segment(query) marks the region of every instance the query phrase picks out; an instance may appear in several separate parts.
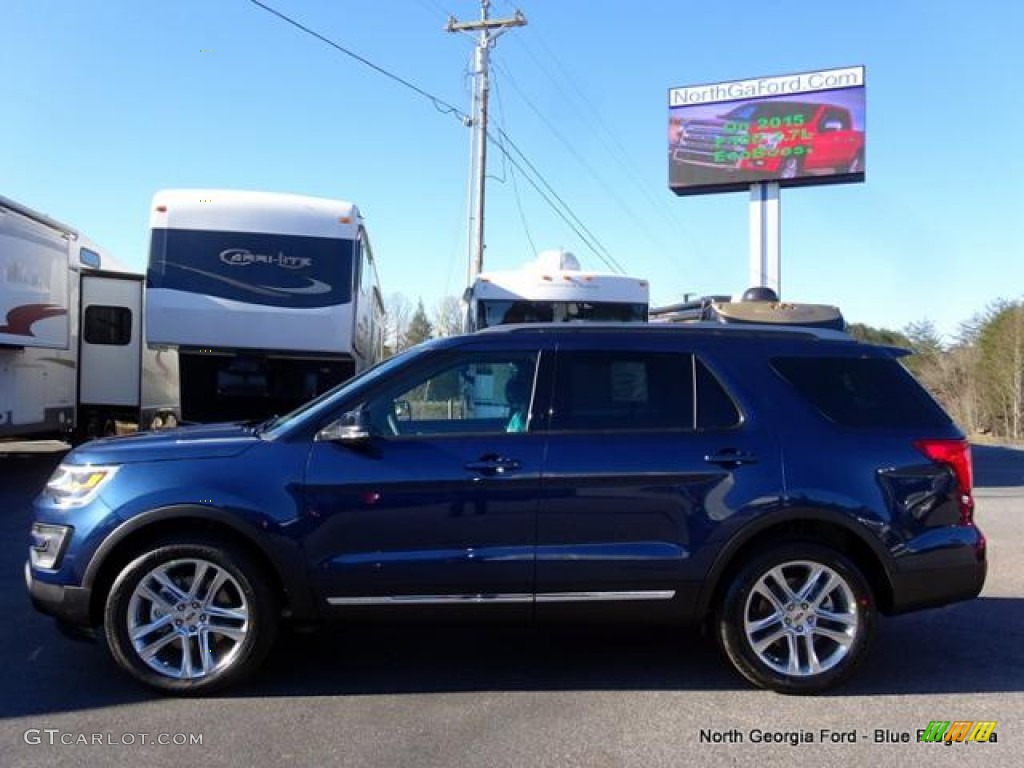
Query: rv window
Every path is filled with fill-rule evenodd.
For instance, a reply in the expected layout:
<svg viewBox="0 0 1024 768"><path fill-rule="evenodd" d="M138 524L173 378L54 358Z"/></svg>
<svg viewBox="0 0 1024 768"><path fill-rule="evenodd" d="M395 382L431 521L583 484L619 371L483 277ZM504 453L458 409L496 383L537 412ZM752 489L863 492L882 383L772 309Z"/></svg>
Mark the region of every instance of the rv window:
<svg viewBox="0 0 1024 768"><path fill-rule="evenodd" d="M101 259L98 253L87 248L80 248L79 259L81 264L90 268L99 269L101 265Z"/></svg>
<svg viewBox="0 0 1024 768"><path fill-rule="evenodd" d="M132 314L130 309L125 307L94 305L90 305L85 309L83 325L83 333L85 342L90 344L105 345L128 345L131 340Z"/></svg>

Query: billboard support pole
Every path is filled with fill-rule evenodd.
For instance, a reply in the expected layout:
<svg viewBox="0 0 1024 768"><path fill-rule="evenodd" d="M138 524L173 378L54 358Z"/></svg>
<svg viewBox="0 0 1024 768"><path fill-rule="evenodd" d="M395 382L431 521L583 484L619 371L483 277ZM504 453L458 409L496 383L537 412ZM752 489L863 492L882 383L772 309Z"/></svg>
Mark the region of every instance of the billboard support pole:
<svg viewBox="0 0 1024 768"><path fill-rule="evenodd" d="M749 285L770 287L781 299L781 285L780 188L778 182L759 182L751 185L749 212Z"/></svg>

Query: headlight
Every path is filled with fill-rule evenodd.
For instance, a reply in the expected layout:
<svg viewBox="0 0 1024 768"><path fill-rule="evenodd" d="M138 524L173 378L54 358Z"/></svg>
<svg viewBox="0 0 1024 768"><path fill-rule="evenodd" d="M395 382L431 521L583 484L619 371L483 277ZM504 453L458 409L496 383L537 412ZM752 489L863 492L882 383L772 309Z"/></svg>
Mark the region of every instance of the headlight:
<svg viewBox="0 0 1024 768"><path fill-rule="evenodd" d="M119 466L109 466L67 465L61 464L46 484L44 493L51 495L57 506L72 507L85 505L94 499L100 490L117 472Z"/></svg>

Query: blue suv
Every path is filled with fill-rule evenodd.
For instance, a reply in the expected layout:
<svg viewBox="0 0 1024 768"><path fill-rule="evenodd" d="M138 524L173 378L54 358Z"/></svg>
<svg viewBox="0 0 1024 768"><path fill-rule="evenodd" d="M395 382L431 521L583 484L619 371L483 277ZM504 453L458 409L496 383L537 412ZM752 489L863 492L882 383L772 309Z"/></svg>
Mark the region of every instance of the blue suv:
<svg viewBox="0 0 1024 768"><path fill-rule="evenodd" d="M279 623L374 617L481 617L534 621L611 617L705 625L738 671L757 685L787 693L814 693L844 681L865 656L877 617L976 597L987 573L985 538L974 523L969 445L959 429L898 361L902 351L860 343L837 331L698 325L513 325L425 343L283 416L263 423L206 425L92 441L70 453L35 501L26 579L35 607L73 628L100 628L118 665L141 682L169 693L203 693L237 681L258 666L272 646Z"/></svg>

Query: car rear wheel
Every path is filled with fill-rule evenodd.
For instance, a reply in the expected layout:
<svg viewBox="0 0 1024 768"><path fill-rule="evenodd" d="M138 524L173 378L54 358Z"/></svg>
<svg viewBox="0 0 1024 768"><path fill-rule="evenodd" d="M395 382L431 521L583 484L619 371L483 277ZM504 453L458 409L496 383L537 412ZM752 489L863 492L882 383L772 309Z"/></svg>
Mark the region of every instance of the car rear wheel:
<svg viewBox="0 0 1024 768"><path fill-rule="evenodd" d="M737 670L756 685L783 693L815 693L834 686L846 679L863 659L873 632L876 610L867 582L854 564L838 552L813 543L791 542L761 553L735 575L727 589L716 616L716 633L720 646Z"/></svg>
<svg viewBox="0 0 1024 768"><path fill-rule="evenodd" d="M274 596L257 567L245 553L227 544L197 541L167 542L137 557L119 574L108 596L105 611L105 636L117 664L140 682L165 692L180 694L206 693L238 681L258 667L272 645L277 625Z"/></svg>

